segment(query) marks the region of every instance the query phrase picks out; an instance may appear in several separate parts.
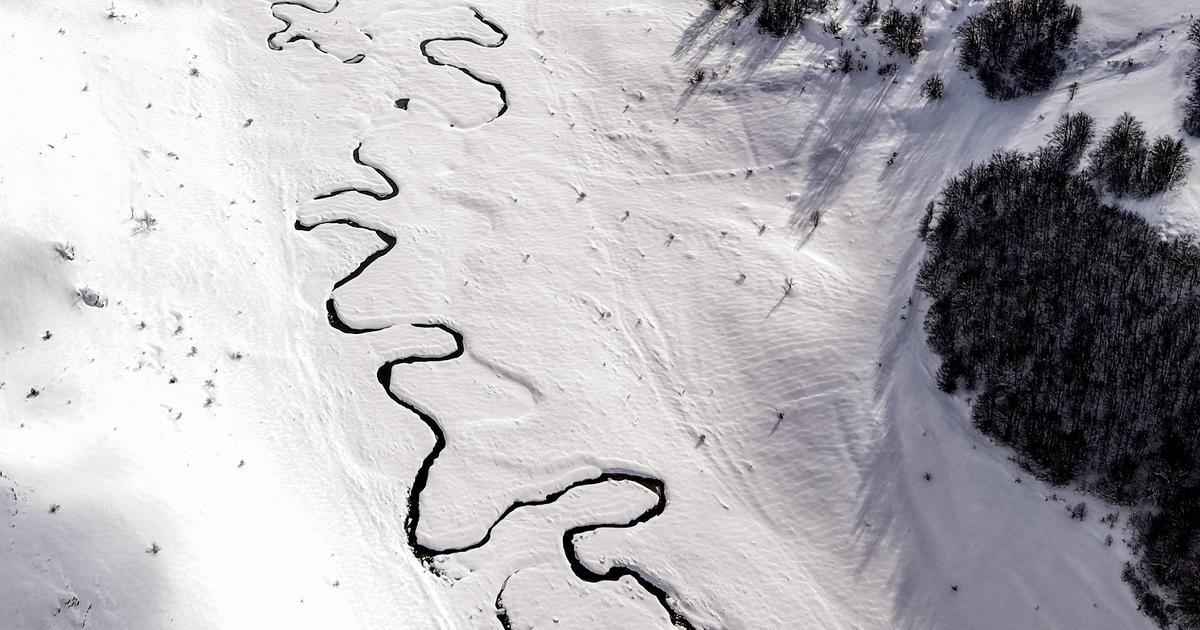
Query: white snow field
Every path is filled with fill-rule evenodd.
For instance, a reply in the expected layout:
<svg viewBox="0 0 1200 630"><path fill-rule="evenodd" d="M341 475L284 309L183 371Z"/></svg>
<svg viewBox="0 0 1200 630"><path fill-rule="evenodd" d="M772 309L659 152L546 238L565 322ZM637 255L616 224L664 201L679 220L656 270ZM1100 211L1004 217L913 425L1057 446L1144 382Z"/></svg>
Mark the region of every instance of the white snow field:
<svg viewBox="0 0 1200 630"><path fill-rule="evenodd" d="M923 251L915 229L944 179L1001 147L1035 147L1062 111L1088 110L1103 124L1131 110L1153 134L1176 133L1188 48L1182 34L1195 1L1086 0L1077 58L1054 91L1002 104L985 100L977 83L957 69L952 30L984 2L926 1L927 52L882 78L872 38L853 25L840 41L813 22L797 37L774 41L709 10L704 0L404 0L308 0L308 7L264 0L0 0L0 120L0 629L535 628L574 629L1001 629L1150 628L1119 576L1129 551L1098 517L1115 510L1092 498L1089 522L1070 520L1064 506L1082 497L1035 481L969 425L967 402L937 392L913 279ZM1174 234L1200 231L1200 184L1138 207ZM868 48L873 70L842 76L824 67L842 44ZM946 74L948 99L928 105L918 88L934 71ZM108 301L99 309L78 299L85 286ZM834 13L849 25L855 6L845 1Z"/></svg>

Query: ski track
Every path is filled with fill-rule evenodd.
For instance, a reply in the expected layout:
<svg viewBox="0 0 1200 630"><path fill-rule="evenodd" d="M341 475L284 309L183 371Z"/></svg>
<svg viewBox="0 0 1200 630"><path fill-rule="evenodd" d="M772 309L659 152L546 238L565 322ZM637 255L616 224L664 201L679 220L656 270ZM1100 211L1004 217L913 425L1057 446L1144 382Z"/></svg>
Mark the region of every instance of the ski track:
<svg viewBox="0 0 1200 630"><path fill-rule="evenodd" d="M629 521L578 526L566 530L562 539L565 556L572 571L578 578L588 583L615 582L626 577L633 579L658 600L675 627L696 630L696 626L680 611L675 598L662 586L629 567L612 567L602 573L591 570L579 559L575 546L576 538L602 528L629 528L648 521L664 512L668 503L664 481L657 478L627 471L607 470L593 477L575 482L538 499L515 502L502 512L478 541L469 545L445 549L435 549L420 542L417 534L420 517L421 495L427 485L431 470L447 444L445 433L438 421L412 402L397 395L390 387L394 368L399 365L450 361L460 358L465 352L464 337L458 330L444 323L411 323L412 327L439 330L451 336L455 343L454 351L438 356L411 355L386 362L377 369L377 380L389 398L399 406L416 415L435 437L435 444L422 461L409 490L404 528L408 547L427 569L436 574L434 560L480 548L489 542L496 527L510 515L521 508L549 505L574 489L614 481L634 482L653 492L658 499L652 507ZM382 230L361 224L352 219L335 219L306 224L300 221L294 223L295 230L307 232L324 225L342 225L372 232L383 242L384 246L370 254L350 273L336 282L326 303L327 320L332 327L342 333L356 335L383 331L391 327L360 329L347 324L338 314L332 292L361 276L370 265L392 251L397 242L397 237ZM446 37L425 39L420 45L421 52L432 65L456 68L476 81L496 88L503 105L490 123L508 111L507 91L500 82L482 78L469 69L441 61L427 51L428 44L440 41L463 41L487 48L497 48L506 42L509 34L473 7L474 16L501 37L496 43L486 43L467 37ZM360 194L382 203L399 195L399 185L381 166L364 161L361 156L362 142L353 151L353 161L376 172L389 186L385 192L356 187L344 187L314 196L315 201L349 193ZM271 5L273 15L285 24L284 28L268 36L267 43L272 50L283 50L273 39L288 30L293 23L275 13L274 9L281 5L297 6L325 15L338 7L340 0L336 0L329 9L319 10L300 2L277 2ZM507 577L495 598L495 616L505 630L512 628L509 614L502 601ZM303 35L294 35L287 43L305 39L311 41L318 50L327 54L318 43ZM362 60L361 54L343 63L356 63Z"/></svg>

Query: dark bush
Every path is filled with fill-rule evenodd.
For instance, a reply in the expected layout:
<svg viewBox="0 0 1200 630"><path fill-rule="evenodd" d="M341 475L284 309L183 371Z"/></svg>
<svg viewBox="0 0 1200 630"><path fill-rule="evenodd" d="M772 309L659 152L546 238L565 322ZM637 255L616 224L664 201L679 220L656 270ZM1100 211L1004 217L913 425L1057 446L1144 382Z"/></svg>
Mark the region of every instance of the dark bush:
<svg viewBox="0 0 1200 630"><path fill-rule="evenodd" d="M1045 90L1051 86L1066 66L1064 52L1074 42L1082 16L1082 9L1063 0L996 0L981 13L967 19L958 29L961 65L974 73L981 82L990 98L1005 100Z"/></svg>
<svg viewBox="0 0 1200 630"><path fill-rule="evenodd" d="M1107 499L1133 505L1133 541L1139 558L1123 573L1146 613L1165 627L1192 628L1200 625L1200 249L1188 239L1169 240L1139 216L1105 202L1096 175L1075 170L1093 129L1090 117L1077 114L1061 118L1045 146L1031 154L998 151L987 163L970 166L945 184L932 211L921 223L928 251L918 274L918 285L931 299L925 326L931 348L943 359L937 377L939 387L950 393L964 387L973 395L972 420L981 431L1016 450L1026 465L1057 484L1084 480ZM1128 174L1132 169L1155 170L1152 159L1141 166L1117 154L1140 145L1146 154L1144 132L1131 116L1123 116L1104 139L1102 166ZM1172 141L1159 150L1169 164L1179 145ZM1087 516L1076 506L1076 519Z"/></svg>
<svg viewBox="0 0 1200 630"><path fill-rule="evenodd" d="M945 82L943 78L940 74L933 74L922 84L921 93L923 97L929 100L941 100L945 94Z"/></svg>
<svg viewBox="0 0 1200 630"><path fill-rule="evenodd" d="M846 49L841 49L838 54L835 64L835 68L842 73L851 73L855 68L854 58L852 52Z"/></svg>
<svg viewBox="0 0 1200 630"><path fill-rule="evenodd" d="M1090 163L1091 175L1103 185L1104 189L1119 197L1136 192L1139 188L1148 151L1145 132L1141 122L1128 113L1123 113L1108 131L1097 148L1090 154Z"/></svg>
<svg viewBox="0 0 1200 630"><path fill-rule="evenodd" d="M866 0L856 14L856 22L861 26L867 26L874 22L878 17L881 11L879 5L878 0Z"/></svg>
<svg viewBox="0 0 1200 630"><path fill-rule="evenodd" d="M1150 150L1144 170L1140 190L1141 197L1150 196L1168 191L1186 180L1191 166L1191 159L1182 139L1163 136L1156 139Z"/></svg>
<svg viewBox="0 0 1200 630"><path fill-rule="evenodd" d="M1188 39L1197 49L1196 53L1188 72L1190 92L1184 106L1183 130L1191 136L1200 137L1200 18L1191 24L1189 31Z"/></svg>
<svg viewBox="0 0 1200 630"><path fill-rule="evenodd" d="M1128 113L1123 113L1106 134L1101 143L1090 155L1090 175L1100 183L1104 189L1118 197L1129 195L1147 197L1170 190L1185 180L1190 169L1191 159L1182 140L1165 136L1157 138L1152 146L1147 145L1147 137L1141 122Z"/></svg>
<svg viewBox="0 0 1200 630"><path fill-rule="evenodd" d="M1065 168L1072 170L1078 167L1083 156L1094 138L1095 121L1091 116L1083 112L1072 114L1063 114L1060 118L1052 132L1048 137L1048 146Z"/></svg>
<svg viewBox="0 0 1200 630"><path fill-rule="evenodd" d="M894 7L883 13L880 23L881 42L891 54L901 53L913 59L922 52L924 45L924 31L920 14L916 12L905 13Z"/></svg>

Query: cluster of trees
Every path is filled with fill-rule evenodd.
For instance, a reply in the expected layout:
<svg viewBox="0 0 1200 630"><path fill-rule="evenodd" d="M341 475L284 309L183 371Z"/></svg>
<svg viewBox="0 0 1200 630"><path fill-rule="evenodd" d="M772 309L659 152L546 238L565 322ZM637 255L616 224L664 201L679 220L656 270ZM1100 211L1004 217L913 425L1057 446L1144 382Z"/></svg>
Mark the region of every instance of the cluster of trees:
<svg viewBox="0 0 1200 630"><path fill-rule="evenodd" d="M1197 48L1194 59L1189 68L1188 75L1190 82L1190 93L1185 104L1183 125L1184 131L1190 135L1200 137L1200 18L1191 24L1187 39Z"/></svg>
<svg viewBox="0 0 1200 630"><path fill-rule="evenodd" d="M757 11L756 25L760 31L776 37L781 37L795 33L802 29L808 17L826 11L829 5L829 0L710 0L712 6L718 11L733 7L739 7L747 16Z"/></svg>
<svg viewBox="0 0 1200 630"><path fill-rule="evenodd" d="M883 46L892 54L903 54L913 59L922 52L924 47L924 29L920 13L914 12L905 12L893 7L882 14L879 29Z"/></svg>
<svg viewBox="0 0 1200 630"><path fill-rule="evenodd" d="M796 33L803 28L808 17L828 11L830 4L829 0L710 0L711 6L718 11L738 7L746 16L756 14L756 25L761 32L777 37L782 37ZM894 7L882 12L878 0L866 0L857 12L855 20L860 26L867 27L878 19L882 45L892 54L903 54L913 59L924 49L924 29L919 12L905 12ZM841 30L841 23L832 20L825 28L835 35Z"/></svg>
<svg viewBox="0 0 1200 630"><path fill-rule="evenodd" d="M990 98L1005 100L1044 90L1051 86L1066 66L1064 52L1075 40L1082 17L1082 9L1063 0L996 0L982 12L967 19L958 29L961 66L977 75Z"/></svg>
<svg viewBox="0 0 1200 630"><path fill-rule="evenodd" d="M979 430L1016 449L1030 466L1058 484L1087 479L1094 490L1115 501L1141 506L1135 521L1140 560L1125 571L1147 613L1163 624L1200 625L1200 249L1189 240L1167 240L1141 217L1107 203L1093 176L1078 167L1092 139L1094 123L1085 113L1062 117L1045 145L1033 153L997 152L987 163L971 166L947 182L920 226L928 251L918 275L918 286L933 299L925 324L930 345L942 360L937 382L946 393L964 389L973 395L972 418Z"/></svg>
<svg viewBox="0 0 1200 630"><path fill-rule="evenodd" d="M1169 136L1160 136L1152 144L1148 144L1146 133L1140 121L1128 113L1123 113L1117 120L1090 156L1089 174L1105 190L1120 198L1128 195L1145 198L1164 192L1183 182L1187 176L1192 162L1182 139Z"/></svg>

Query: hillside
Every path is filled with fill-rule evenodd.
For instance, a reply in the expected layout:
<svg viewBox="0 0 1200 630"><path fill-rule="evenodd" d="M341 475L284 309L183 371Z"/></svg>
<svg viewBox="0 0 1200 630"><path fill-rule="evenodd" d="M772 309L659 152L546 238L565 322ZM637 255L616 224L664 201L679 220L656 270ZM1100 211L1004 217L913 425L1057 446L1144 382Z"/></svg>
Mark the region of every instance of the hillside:
<svg viewBox="0 0 1200 630"><path fill-rule="evenodd" d="M913 283L925 249L916 233L926 206L948 178L1001 148L1036 148L1062 112L1089 111L1103 126L1130 110L1155 134L1178 132L1192 2L1171 0L1141 6L1088 0L1071 64L1049 92L998 103L958 66L952 31L982 4L934 0L925 4L925 51L913 61L885 58L848 3L833 12L848 26L838 40L816 15L799 35L776 40L699 0L660 2L417 1L122 1L9 3L0 44L7 140L0 148L0 530L0 628L664 628L995 629L1153 628L1121 578L1126 520L1111 529L1096 519L1120 507L1035 479L972 427L967 400L937 391L938 362L921 330L926 302ZM1132 207L1170 235L1200 234L1200 179ZM840 47L862 46L871 69L845 74L830 71ZM946 99L927 103L920 86L934 72L946 77ZM1065 508L1084 499L1095 517L1080 523ZM85 287L107 300L100 309L79 299Z"/></svg>

